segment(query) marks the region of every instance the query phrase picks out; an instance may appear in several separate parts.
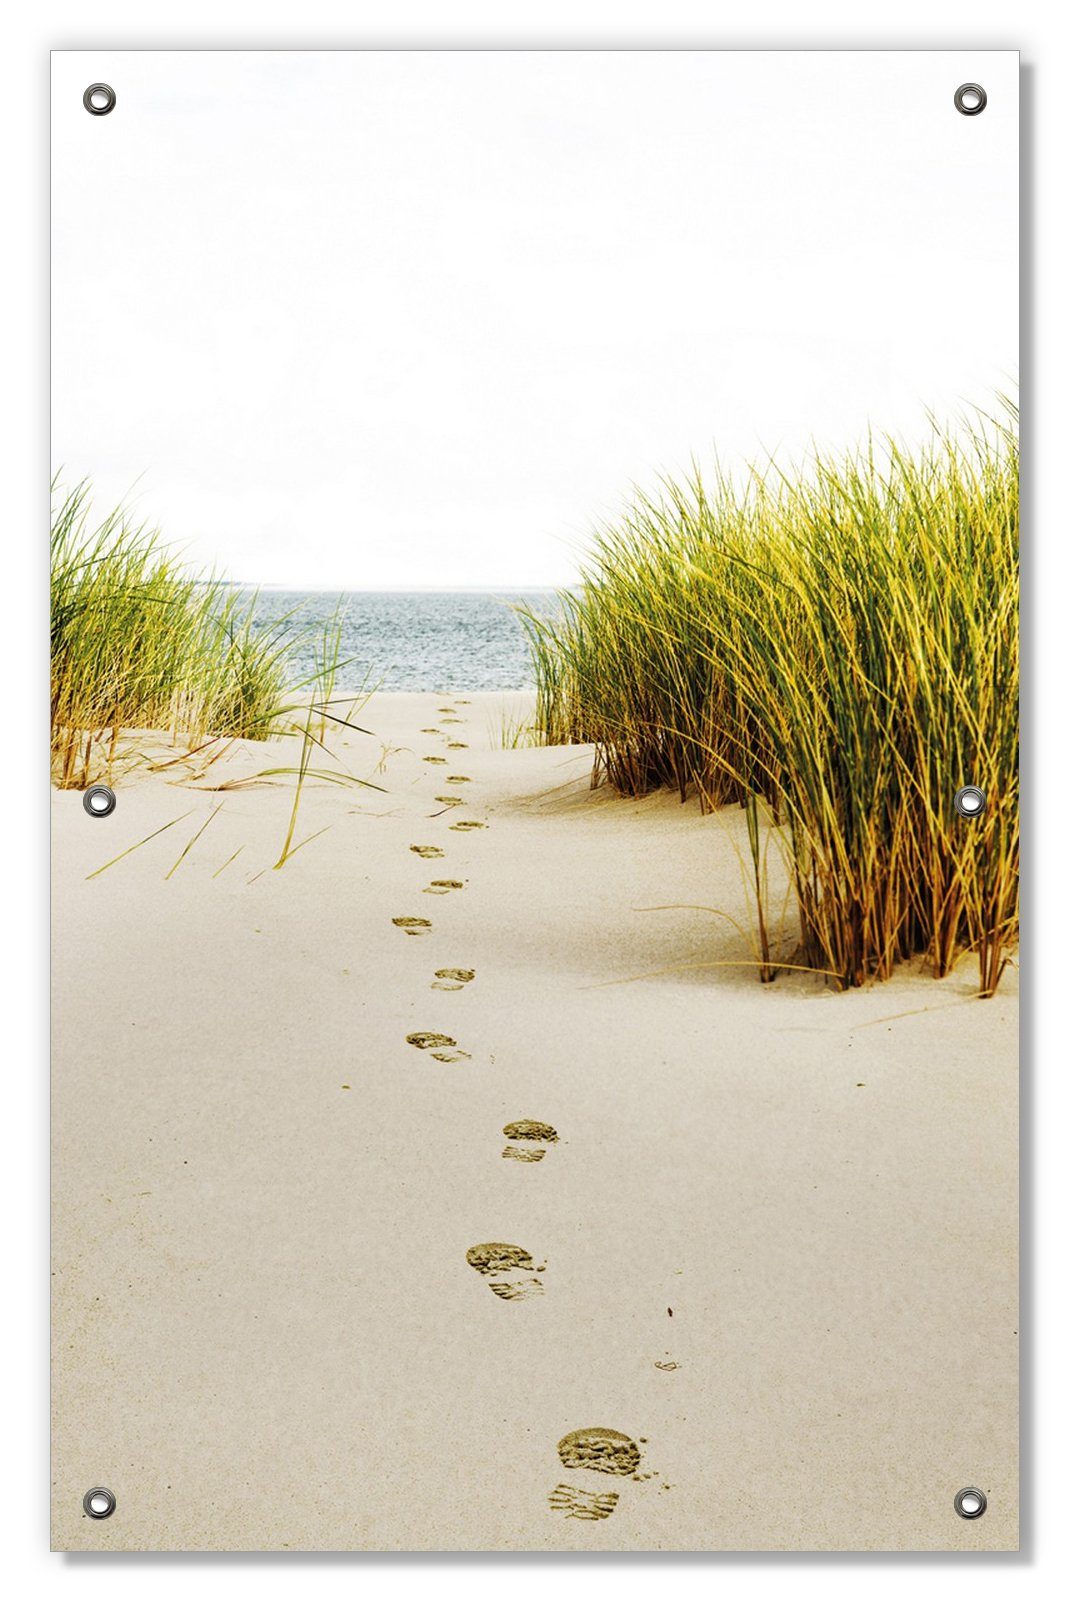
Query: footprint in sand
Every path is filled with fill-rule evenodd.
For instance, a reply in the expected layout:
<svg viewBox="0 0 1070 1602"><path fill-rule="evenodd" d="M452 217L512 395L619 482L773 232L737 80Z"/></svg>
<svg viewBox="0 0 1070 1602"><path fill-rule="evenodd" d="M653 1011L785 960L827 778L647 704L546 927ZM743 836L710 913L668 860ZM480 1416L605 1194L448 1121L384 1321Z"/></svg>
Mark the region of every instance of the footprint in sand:
<svg viewBox="0 0 1070 1602"><path fill-rule="evenodd" d="M446 765L447 759L437 755L428 755L421 758L425 763L441 765Z"/></svg>
<svg viewBox="0 0 1070 1602"><path fill-rule="evenodd" d="M452 750L464 750L469 749L468 745L464 742L456 741L450 741L447 745L447 749Z"/></svg>
<svg viewBox="0 0 1070 1602"><path fill-rule="evenodd" d="M621 1432L603 1427L574 1430L560 1440L557 1448L559 1457L566 1468L589 1470L619 1476L633 1476L641 1460L641 1454L635 1441Z"/></svg>
<svg viewBox="0 0 1070 1602"><path fill-rule="evenodd" d="M455 708L452 706L444 706L437 709L440 714L449 715L455 713Z"/></svg>
<svg viewBox="0 0 1070 1602"><path fill-rule="evenodd" d="M469 832L473 830L482 829L488 827L485 823L473 820L461 820L456 823L449 826L452 831L461 832Z"/></svg>
<svg viewBox="0 0 1070 1602"><path fill-rule="evenodd" d="M446 778L446 782L453 784L461 784L471 782L470 776L450 774Z"/></svg>
<svg viewBox="0 0 1070 1602"><path fill-rule="evenodd" d="M551 1508L569 1517L587 1520L601 1520L610 1516L619 1501L619 1492L600 1493L578 1489L560 1483L548 1497Z"/></svg>
<svg viewBox="0 0 1070 1602"><path fill-rule="evenodd" d="M430 1050L434 1060L449 1063L470 1059L470 1054L458 1047L456 1041L449 1036L435 1032L424 1031L412 1033L406 1036L406 1042L420 1050Z"/></svg>
<svg viewBox="0 0 1070 1602"><path fill-rule="evenodd" d="M430 885L424 888L424 893L444 895L464 888L464 881L444 880L432 881Z"/></svg>
<svg viewBox="0 0 1070 1602"><path fill-rule="evenodd" d="M536 1120L522 1119L505 1124L502 1131L508 1142L501 1154L503 1158L523 1162L540 1162L546 1154L546 1146L557 1142L559 1137L553 1126Z"/></svg>
<svg viewBox="0 0 1070 1602"><path fill-rule="evenodd" d="M472 1246L465 1255L469 1265L487 1279L492 1292L501 1299L510 1301L526 1299L543 1294L543 1285L537 1275L545 1272L545 1263L537 1267L530 1253L524 1248L507 1243L491 1242Z"/></svg>
<svg viewBox="0 0 1070 1602"><path fill-rule="evenodd" d="M431 735L441 735L441 730L436 727L430 728L423 728L420 732Z"/></svg>
<svg viewBox="0 0 1070 1602"><path fill-rule="evenodd" d="M461 698L457 698L457 706L467 706L471 704L470 700Z"/></svg>
<svg viewBox="0 0 1070 1602"><path fill-rule="evenodd" d="M456 968L445 968L436 971L434 981L431 986L432 989L446 991L458 991L475 978L475 970Z"/></svg>
<svg viewBox="0 0 1070 1602"><path fill-rule="evenodd" d="M396 917L392 919L392 923L409 935L419 936L430 932L432 924L429 919L417 917Z"/></svg>
<svg viewBox="0 0 1070 1602"><path fill-rule="evenodd" d="M431 845L420 845L414 844L409 847L412 852L425 859L436 859L444 857L445 853L443 849L437 846Z"/></svg>
<svg viewBox="0 0 1070 1602"><path fill-rule="evenodd" d="M445 716L440 720L444 725L446 724L455 725L463 723L464 720L454 717Z"/></svg>
<svg viewBox="0 0 1070 1602"><path fill-rule="evenodd" d="M462 797L455 795L441 795L433 798L438 802L445 806L452 807L465 805Z"/></svg>
<svg viewBox="0 0 1070 1602"><path fill-rule="evenodd" d="M650 1477L637 1475L641 1455L638 1444L622 1432L600 1427L573 1431L559 1441L557 1449L560 1460L567 1469L586 1475L592 1473L637 1479ZM585 1486L582 1480L579 1485L559 1483L549 1495L550 1507L566 1516L590 1520L604 1519L615 1509L620 1493L599 1490L595 1481Z"/></svg>

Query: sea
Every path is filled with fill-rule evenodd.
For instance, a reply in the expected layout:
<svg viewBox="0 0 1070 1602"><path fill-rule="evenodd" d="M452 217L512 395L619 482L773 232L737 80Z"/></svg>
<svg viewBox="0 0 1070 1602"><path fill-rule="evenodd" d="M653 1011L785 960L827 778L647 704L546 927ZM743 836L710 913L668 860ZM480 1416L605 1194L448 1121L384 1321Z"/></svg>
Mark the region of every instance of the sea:
<svg viewBox="0 0 1070 1602"><path fill-rule="evenodd" d="M293 669L301 680L318 670L317 644L325 626L337 615L341 623L340 662L336 683L340 689L377 688L386 691L522 690L535 686L525 634L513 608L522 603L540 615L553 616L559 611L556 593L549 590L490 592L439 591L385 592L298 591L265 587L257 593L254 626L257 632L282 626L294 639Z"/></svg>

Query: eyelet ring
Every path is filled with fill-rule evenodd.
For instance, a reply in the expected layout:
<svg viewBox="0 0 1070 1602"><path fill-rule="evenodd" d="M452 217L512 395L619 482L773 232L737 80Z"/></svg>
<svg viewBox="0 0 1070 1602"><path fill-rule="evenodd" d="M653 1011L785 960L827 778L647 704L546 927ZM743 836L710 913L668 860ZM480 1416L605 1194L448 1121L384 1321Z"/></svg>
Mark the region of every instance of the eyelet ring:
<svg viewBox="0 0 1070 1602"><path fill-rule="evenodd" d="M108 816L115 810L117 803L115 793L107 786L99 784L92 786L83 793L83 807L90 816L99 818Z"/></svg>
<svg viewBox="0 0 1070 1602"><path fill-rule="evenodd" d="M962 816L969 819L975 819L983 813L986 807L987 799L985 792L979 787L975 785L966 785L957 790L953 799L954 808Z"/></svg>
<svg viewBox="0 0 1070 1602"><path fill-rule="evenodd" d="M987 1506L987 1498L984 1492L977 1487L967 1486L959 1490L954 1499L955 1512L963 1519L972 1520L979 1518L985 1513Z"/></svg>
<svg viewBox="0 0 1070 1602"><path fill-rule="evenodd" d="M89 85L84 92L82 99L84 107L92 116L105 116L113 110L116 104L116 95L114 90L110 85L98 82Z"/></svg>
<svg viewBox="0 0 1070 1602"><path fill-rule="evenodd" d="M987 104L987 93L981 85L974 83L964 83L957 88L954 95L954 103L957 110L965 116L975 116L980 114L985 108Z"/></svg>
<svg viewBox="0 0 1070 1602"><path fill-rule="evenodd" d="M108 1518L114 1513L116 1506L116 1499L114 1494L110 1489L98 1486L88 1490L82 1499L82 1503L85 1514L92 1519L100 1520Z"/></svg>

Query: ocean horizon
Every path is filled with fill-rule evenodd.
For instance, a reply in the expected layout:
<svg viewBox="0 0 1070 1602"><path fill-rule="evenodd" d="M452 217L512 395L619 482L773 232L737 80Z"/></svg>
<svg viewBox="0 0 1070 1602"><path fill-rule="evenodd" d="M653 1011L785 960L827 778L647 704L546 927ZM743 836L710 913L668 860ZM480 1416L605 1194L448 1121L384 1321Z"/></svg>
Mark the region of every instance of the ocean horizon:
<svg viewBox="0 0 1070 1602"><path fill-rule="evenodd" d="M337 613L341 622L338 687L374 687L384 691L526 690L535 686L525 634L513 608L519 603L550 616L557 612L556 591L549 589L509 590L304 590L266 586L256 591L255 632L282 626L294 637L294 665L300 679L316 673L323 629Z"/></svg>

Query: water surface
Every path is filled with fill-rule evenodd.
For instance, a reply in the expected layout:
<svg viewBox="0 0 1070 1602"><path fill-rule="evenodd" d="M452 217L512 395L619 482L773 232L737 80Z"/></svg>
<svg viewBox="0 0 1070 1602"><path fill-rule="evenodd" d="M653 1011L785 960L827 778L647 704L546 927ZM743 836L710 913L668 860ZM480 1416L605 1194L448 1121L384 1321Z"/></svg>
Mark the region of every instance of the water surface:
<svg viewBox="0 0 1070 1602"><path fill-rule="evenodd" d="M338 684L351 689L366 683L386 691L520 690L534 687L525 635L511 606L521 601L542 614L556 612L554 592L545 590L493 594L482 592L373 592L297 591L272 588L259 592L255 626L264 630L295 614L287 624L299 638L295 662L301 678L317 670L316 642L324 626L340 607L342 612L341 660L349 663L339 671Z"/></svg>

